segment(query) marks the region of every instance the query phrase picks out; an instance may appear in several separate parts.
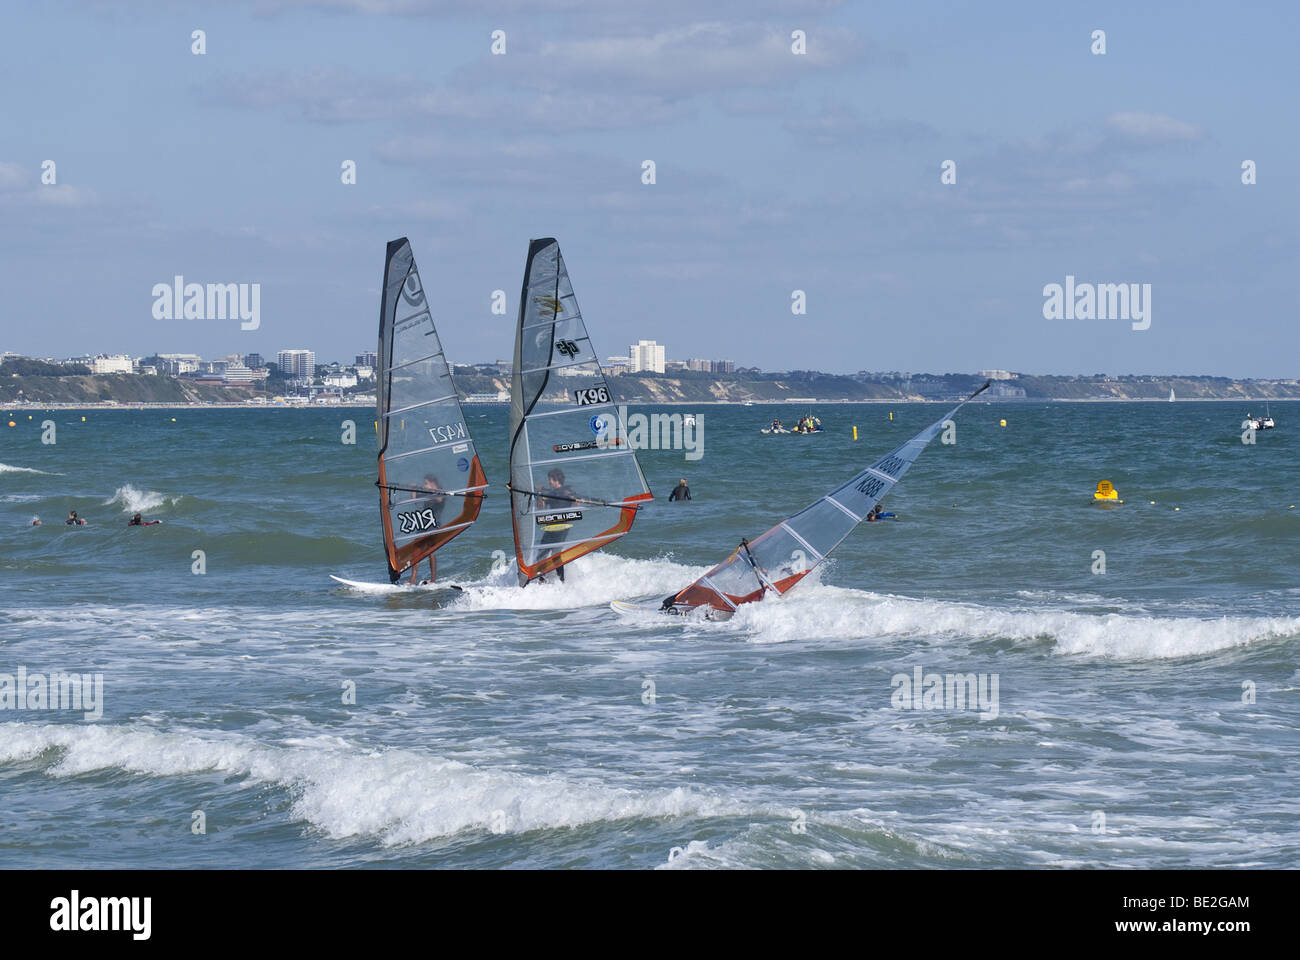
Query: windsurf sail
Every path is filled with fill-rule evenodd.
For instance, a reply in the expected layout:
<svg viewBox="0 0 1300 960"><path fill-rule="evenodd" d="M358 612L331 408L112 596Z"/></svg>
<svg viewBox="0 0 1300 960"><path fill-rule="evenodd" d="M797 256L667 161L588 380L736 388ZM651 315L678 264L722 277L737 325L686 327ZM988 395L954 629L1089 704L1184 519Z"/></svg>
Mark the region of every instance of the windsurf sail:
<svg viewBox="0 0 1300 960"><path fill-rule="evenodd" d="M751 540L743 540L734 553L672 598L672 606L696 607L706 605L729 613L742 604L762 600L768 595L784 595L825 560L832 550L866 519L874 507L901 478L933 438L964 404L990 386L988 382L939 420L813 504Z"/></svg>
<svg viewBox="0 0 1300 960"><path fill-rule="evenodd" d="M377 378L378 481L382 524L390 581L396 582L403 573L470 527L479 514L487 481L464 417L407 238L400 238L387 245L381 304Z"/></svg>
<svg viewBox="0 0 1300 960"><path fill-rule="evenodd" d="M513 365L509 434L510 492L519 581L521 586L588 553L612 543L631 529L641 502L653 498L628 439L626 425L593 348L556 240L548 238L530 241L522 287Z"/></svg>

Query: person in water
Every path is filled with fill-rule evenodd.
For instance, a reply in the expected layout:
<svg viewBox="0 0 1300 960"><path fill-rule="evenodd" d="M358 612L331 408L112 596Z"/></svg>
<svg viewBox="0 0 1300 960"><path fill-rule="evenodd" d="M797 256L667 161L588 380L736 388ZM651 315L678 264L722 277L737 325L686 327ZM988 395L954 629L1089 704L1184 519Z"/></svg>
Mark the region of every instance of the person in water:
<svg viewBox="0 0 1300 960"><path fill-rule="evenodd" d="M682 501L688 501L692 499L690 491L685 478L681 478L678 485L672 490L668 498L670 502L681 500Z"/></svg>
<svg viewBox="0 0 1300 960"><path fill-rule="evenodd" d="M65 521L65 525L86 525L86 520L79 518L76 510L70 510L68 519Z"/></svg>
<svg viewBox="0 0 1300 960"><path fill-rule="evenodd" d="M577 497L567 485L565 475L561 468L555 467L548 472L548 489L537 496L537 509L543 511L569 510L574 508ZM545 529L539 545L562 542L567 538L568 529ZM561 583L565 582L565 571L563 565L554 569ZM540 558L544 560L558 551L553 551ZM539 581L544 582L544 576L538 576Z"/></svg>
<svg viewBox="0 0 1300 960"><path fill-rule="evenodd" d="M870 511L865 519L868 522L873 522L885 519L891 519L897 516L891 512L887 513L883 512L883 508L881 504L877 503L874 508Z"/></svg>
<svg viewBox="0 0 1300 960"><path fill-rule="evenodd" d="M160 524L162 521L158 520L150 521L143 521L141 513L137 512L128 523L128 526L139 526Z"/></svg>
<svg viewBox="0 0 1300 960"><path fill-rule="evenodd" d="M432 510L434 521L434 529L441 525L444 506L448 495L442 491L441 485L436 475L428 474L423 479L422 488L429 493L412 493L411 498L422 500L428 509ZM430 573L425 583L433 584L436 580L436 552L428 554ZM412 566L410 585L420 584L419 577L420 562Z"/></svg>
<svg viewBox="0 0 1300 960"><path fill-rule="evenodd" d="M778 418L774 418L771 424L770 429L774 432L780 431L783 427L781 422Z"/></svg>

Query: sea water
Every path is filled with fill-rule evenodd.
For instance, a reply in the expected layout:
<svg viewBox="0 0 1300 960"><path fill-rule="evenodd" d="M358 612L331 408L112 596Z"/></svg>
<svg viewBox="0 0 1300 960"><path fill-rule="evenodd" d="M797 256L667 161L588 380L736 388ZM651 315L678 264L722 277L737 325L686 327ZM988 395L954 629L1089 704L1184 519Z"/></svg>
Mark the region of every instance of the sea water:
<svg viewBox="0 0 1300 960"><path fill-rule="evenodd" d="M0 425L0 678L63 673L102 678L102 715L9 697L0 713L0 867L750 867L1295 866L1300 852L1298 641L1300 637L1300 404L1274 404L1278 428L1245 445L1235 404L1174 404L973 404L960 411L953 444L934 442L885 502L901 521L863 525L788 598L751 605L727 623L613 614L610 599L659 600L943 415L943 405L821 405L825 434L762 436L762 425L808 412L787 407L632 408L634 412L693 413L705 429L702 459L669 448L639 453L656 498L617 545L570 565L566 582L516 586L505 480L506 408L465 406L492 488L478 523L439 554L439 575L468 589L443 607L433 594L369 595L337 586L328 574L384 583L372 410L11 411ZM1105 510L1090 502L1097 481L1112 480L1125 503ZM669 490L685 476L695 499L668 504ZM136 510L163 525L127 528ZM42 443L43 421L55 421L55 444ZM70 508L90 522L65 527Z"/></svg>

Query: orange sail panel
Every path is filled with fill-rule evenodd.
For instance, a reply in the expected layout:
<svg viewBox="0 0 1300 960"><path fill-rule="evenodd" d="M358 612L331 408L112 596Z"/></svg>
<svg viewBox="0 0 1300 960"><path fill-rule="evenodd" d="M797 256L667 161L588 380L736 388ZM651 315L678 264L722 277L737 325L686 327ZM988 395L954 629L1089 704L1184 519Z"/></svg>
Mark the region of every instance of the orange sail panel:
<svg viewBox="0 0 1300 960"><path fill-rule="evenodd" d="M381 299L378 364L378 478L382 528L391 582L468 528L478 516L487 481L464 417L408 241L403 238L388 243Z"/></svg>
<svg viewBox="0 0 1300 960"><path fill-rule="evenodd" d="M520 586L616 540L630 531L641 502L653 499L627 435L626 424L589 338L557 242L550 238L530 241L521 295L513 366L509 440L511 510Z"/></svg>
<svg viewBox="0 0 1300 960"><path fill-rule="evenodd" d="M966 403L989 386L989 382L939 420L819 500L750 541L745 541L726 559L675 596L674 605L691 607L707 605L721 611L733 611L741 604L762 600L767 594L784 595L823 561L866 517L911 466L932 439L941 432L945 423Z"/></svg>

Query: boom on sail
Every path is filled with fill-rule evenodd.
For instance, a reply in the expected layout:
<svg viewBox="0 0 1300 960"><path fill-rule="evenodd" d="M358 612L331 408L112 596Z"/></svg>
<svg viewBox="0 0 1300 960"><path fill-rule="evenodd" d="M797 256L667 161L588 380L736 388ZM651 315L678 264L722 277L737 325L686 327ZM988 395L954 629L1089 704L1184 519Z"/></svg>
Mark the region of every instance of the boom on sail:
<svg viewBox="0 0 1300 960"><path fill-rule="evenodd" d="M854 530L906 472L929 443L964 404L990 386L989 381L936 422L816 502L752 540L744 540L730 556L663 604L666 612L708 605L725 618L743 604L762 600L769 594L784 595L825 560L832 550Z"/></svg>
<svg viewBox="0 0 1300 960"><path fill-rule="evenodd" d="M614 398L589 337L557 242L552 237L530 241L521 293L513 367L509 430L510 498L520 586L616 540L630 531L641 502L652 498Z"/></svg>
<svg viewBox="0 0 1300 960"><path fill-rule="evenodd" d="M380 318L377 393L378 471L382 528L391 583L468 528L478 516L488 484L462 412L449 367L442 348L407 238L398 238L387 245Z"/></svg>

